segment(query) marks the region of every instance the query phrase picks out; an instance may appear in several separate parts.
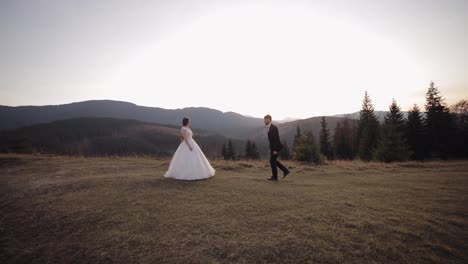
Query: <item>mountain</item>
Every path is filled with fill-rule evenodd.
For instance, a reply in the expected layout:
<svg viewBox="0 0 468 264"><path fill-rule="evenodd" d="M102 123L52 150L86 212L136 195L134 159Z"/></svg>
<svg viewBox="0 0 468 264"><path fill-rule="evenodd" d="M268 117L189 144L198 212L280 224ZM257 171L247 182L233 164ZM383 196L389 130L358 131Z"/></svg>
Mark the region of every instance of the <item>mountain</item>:
<svg viewBox="0 0 468 264"><path fill-rule="evenodd" d="M84 117L103 117L125 119L134 119L139 121L180 126L183 117L189 117L193 128L203 129L224 135L228 137L241 138L245 138L263 125L263 120L259 118L248 117L232 112L222 112L218 110L200 107L195 107L179 109L167 109L152 107L139 106L135 104L121 101L103 100L93 100L60 105L34 106L20 106L16 107L6 106L0 106L0 130L12 129L30 125L53 122L53 121Z"/></svg>
<svg viewBox="0 0 468 264"><path fill-rule="evenodd" d="M147 123L146 127L150 125L172 127L178 132L176 128L180 127L181 119L186 116L191 119L191 126L195 129L202 129L213 134L218 134L226 138L233 138L241 140L250 139L256 142L262 150L267 144L266 134L263 123L263 119L246 116L231 112L222 112L218 110L200 107L194 107L179 109L168 109L140 106L126 102L107 100L93 100L60 105L36 106L20 106L16 107L0 106L0 130L13 129L21 127L48 123L60 120L66 120L86 117L103 118L128 119ZM303 131L312 130L317 138L320 130L320 117L311 117L311 118L295 120L290 119L275 121L278 125L282 139L291 146L298 124ZM332 135L337 122L346 118L359 119L359 112L344 114L326 117L331 134ZM386 111L374 111L381 121L386 114ZM403 112L406 117L408 112Z"/></svg>
<svg viewBox="0 0 468 264"><path fill-rule="evenodd" d="M69 155L99 156L104 155L142 155L169 156L174 153L180 142L180 128L176 126L171 126L125 119L101 118L78 118L51 122L46 124L38 124L0 132L0 152L33 152ZM216 157L220 155L222 144L228 142L226 137L201 130L194 130L196 140L207 156ZM239 150L243 149L244 141L238 140L233 140L234 146Z"/></svg>

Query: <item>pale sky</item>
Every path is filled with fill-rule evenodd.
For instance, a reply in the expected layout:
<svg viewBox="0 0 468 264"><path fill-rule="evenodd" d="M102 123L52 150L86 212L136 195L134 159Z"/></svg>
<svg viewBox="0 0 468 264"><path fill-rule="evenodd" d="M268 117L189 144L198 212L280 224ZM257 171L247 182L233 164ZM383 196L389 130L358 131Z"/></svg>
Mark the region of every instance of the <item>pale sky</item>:
<svg viewBox="0 0 468 264"><path fill-rule="evenodd" d="M365 89L369 92L377 110L386 110L394 97L405 111L414 103L423 106L425 92L430 81L434 80L449 104L468 96L468 0L429 0L257 1L134 1L0 0L0 104L13 106L59 104L96 99L122 100L141 105L168 108L207 107L259 117L267 113L278 119L289 117L301 118L359 111Z"/></svg>

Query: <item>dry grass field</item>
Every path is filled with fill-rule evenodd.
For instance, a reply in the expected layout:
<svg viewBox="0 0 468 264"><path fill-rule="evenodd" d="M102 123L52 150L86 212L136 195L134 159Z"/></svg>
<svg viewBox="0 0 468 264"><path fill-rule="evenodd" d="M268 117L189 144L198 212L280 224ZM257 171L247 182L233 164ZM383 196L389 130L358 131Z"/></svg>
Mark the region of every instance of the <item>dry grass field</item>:
<svg viewBox="0 0 468 264"><path fill-rule="evenodd" d="M334 162L321 166L307 166L292 162L286 162L293 172L286 180L275 183L264 179L270 175L267 161L237 162L213 161L218 174L210 180L189 182L166 179L162 176L170 161L147 158L81 158L17 155L0 155L0 263L468 263L468 162L444 162L383 164L354 162Z"/></svg>

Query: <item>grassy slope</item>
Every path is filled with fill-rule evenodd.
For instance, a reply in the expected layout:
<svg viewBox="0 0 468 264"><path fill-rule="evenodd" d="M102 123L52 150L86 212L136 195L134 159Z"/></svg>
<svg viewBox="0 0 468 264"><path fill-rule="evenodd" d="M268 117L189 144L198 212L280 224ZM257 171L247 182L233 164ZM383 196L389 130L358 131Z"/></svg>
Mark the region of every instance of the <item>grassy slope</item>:
<svg viewBox="0 0 468 264"><path fill-rule="evenodd" d="M217 176L207 181L187 182L162 178L169 161L141 158L74 158L0 155L0 262L5 263L306 263L366 262L389 263L466 262L468 237L468 162L383 164L352 162L339 162L319 167L309 167L290 162L293 174L284 181L276 183L265 181L270 171L266 162L234 162L214 161Z"/></svg>

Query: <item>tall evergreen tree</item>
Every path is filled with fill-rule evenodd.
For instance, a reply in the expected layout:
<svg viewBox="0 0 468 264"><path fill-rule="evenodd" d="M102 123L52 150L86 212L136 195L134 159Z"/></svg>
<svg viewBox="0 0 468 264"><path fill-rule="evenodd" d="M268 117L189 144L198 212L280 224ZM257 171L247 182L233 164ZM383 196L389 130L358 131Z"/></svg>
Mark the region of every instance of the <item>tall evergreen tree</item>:
<svg viewBox="0 0 468 264"><path fill-rule="evenodd" d="M329 160L333 158L333 153L330 140L330 133L328 127L327 129L327 124L326 120L324 116L322 116L321 123L321 129L319 134L320 142L320 149L322 154Z"/></svg>
<svg viewBox="0 0 468 264"><path fill-rule="evenodd" d="M345 127L346 131L349 131L349 135L348 137L350 141L352 159L358 157L358 145L359 139L358 141L359 129L359 122L354 120L355 119L347 118L345 120Z"/></svg>
<svg viewBox="0 0 468 264"><path fill-rule="evenodd" d="M257 147L255 142L254 141L251 145L251 158L254 159L258 159L260 158L260 154Z"/></svg>
<svg viewBox="0 0 468 264"><path fill-rule="evenodd" d="M230 138L228 142L227 153L227 159L230 160L234 160L236 156L235 150L233 146L232 140Z"/></svg>
<svg viewBox="0 0 468 264"><path fill-rule="evenodd" d="M419 107L415 104L408 113L408 118L405 127L405 136L407 143L409 147L412 152L411 159L418 160L423 160L426 155L425 130L425 126L423 117Z"/></svg>
<svg viewBox="0 0 468 264"><path fill-rule="evenodd" d="M224 160L228 160L229 158L226 146L227 145L223 143L222 146L222 153L221 153Z"/></svg>
<svg viewBox="0 0 468 264"><path fill-rule="evenodd" d="M354 145L353 130L351 120L346 118L343 120L337 122L334 132L333 139L333 149L335 158L340 159L354 159Z"/></svg>
<svg viewBox="0 0 468 264"><path fill-rule="evenodd" d="M245 150L245 158L247 159L251 159L252 153L252 145L250 140L247 140Z"/></svg>
<svg viewBox="0 0 468 264"><path fill-rule="evenodd" d="M400 108L394 99L389 108L389 112L387 114L384 119L384 123L381 130L381 138L378 144L378 146L375 152L376 159L382 161L386 162L399 161L403 161L408 160L411 154L407 145L404 139L404 128L405 122Z"/></svg>
<svg viewBox="0 0 468 264"><path fill-rule="evenodd" d="M426 103L425 107L426 111L426 127L428 135L428 145L431 157L439 157L443 159L447 159L449 155L449 151L451 136L453 136L453 131L452 118L448 109L440 92L433 82L431 82L426 95Z"/></svg>
<svg viewBox="0 0 468 264"><path fill-rule="evenodd" d="M255 143L250 141L251 140L247 140L246 145L245 154L245 158L248 159L258 159L260 155L259 154L257 147Z"/></svg>
<svg viewBox="0 0 468 264"><path fill-rule="evenodd" d="M386 115L384 119L384 123L388 123L393 125L394 127L400 131L404 130L405 122L401 109L398 105L395 99L393 99L391 104L389 107L389 111Z"/></svg>
<svg viewBox="0 0 468 264"><path fill-rule="evenodd" d="M362 108L360 112L360 117L358 125L358 139L357 149L359 158L365 161L370 161L373 157L373 153L377 147L379 136L379 123L377 118L375 115L373 106L371 100L366 90L363 101Z"/></svg>
<svg viewBox="0 0 468 264"><path fill-rule="evenodd" d="M301 143L302 133L298 123L296 129L296 133L293 140L292 150L293 154L294 154Z"/></svg>
<svg viewBox="0 0 468 264"><path fill-rule="evenodd" d="M291 159L291 155L289 147L286 141L283 145L283 149L280 151L279 155L282 160L289 160Z"/></svg>
<svg viewBox="0 0 468 264"><path fill-rule="evenodd" d="M456 135L453 140L454 144L453 145L453 150L458 158L468 158L468 100L461 100L455 104L451 107L451 111L453 116L455 128L455 133Z"/></svg>
<svg viewBox="0 0 468 264"><path fill-rule="evenodd" d="M322 160L319 147L315 142L314 134L310 131L300 138L298 143L294 152L294 155L295 159L299 161L312 162L317 164L321 162Z"/></svg>

